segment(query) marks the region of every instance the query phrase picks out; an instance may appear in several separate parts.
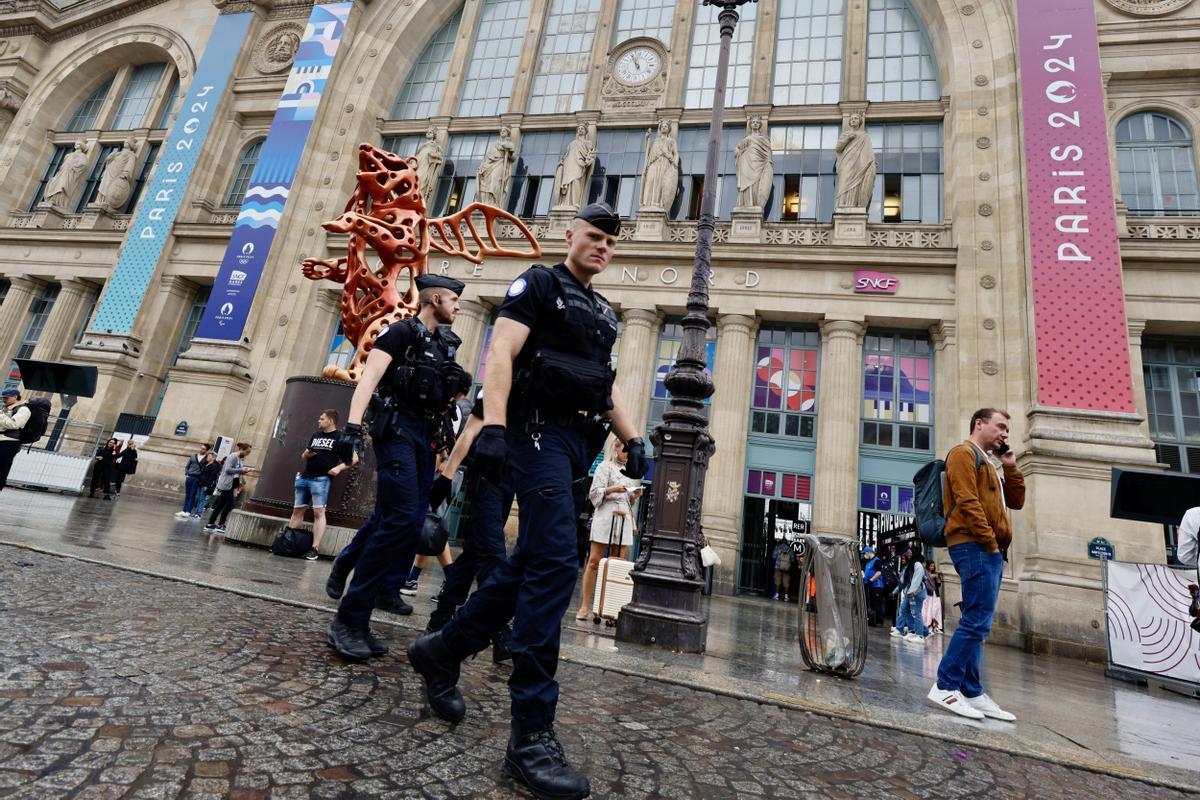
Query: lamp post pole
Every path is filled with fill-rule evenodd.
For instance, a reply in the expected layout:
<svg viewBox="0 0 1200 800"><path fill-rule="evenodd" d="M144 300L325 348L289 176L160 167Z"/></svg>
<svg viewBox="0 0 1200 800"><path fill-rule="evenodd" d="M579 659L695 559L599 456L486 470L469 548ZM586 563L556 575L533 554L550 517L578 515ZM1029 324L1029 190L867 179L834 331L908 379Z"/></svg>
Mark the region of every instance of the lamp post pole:
<svg viewBox="0 0 1200 800"><path fill-rule="evenodd" d="M705 401L714 391L712 379L705 370L709 304L708 285L711 267L711 245L715 225L717 170L722 139L726 88L731 42L739 18L738 7L755 0L703 0L703 6L717 6L721 40L709 137L704 188L686 316L682 320L683 336L676 363L664 382L671 395L669 409L650 437L656 452L655 470L648 502L649 510L633 575L633 600L620 611L616 633L617 641L656 645L685 652L703 652L706 640L707 618L699 603L703 582L699 552L701 511L705 477L715 444L709 432Z"/></svg>

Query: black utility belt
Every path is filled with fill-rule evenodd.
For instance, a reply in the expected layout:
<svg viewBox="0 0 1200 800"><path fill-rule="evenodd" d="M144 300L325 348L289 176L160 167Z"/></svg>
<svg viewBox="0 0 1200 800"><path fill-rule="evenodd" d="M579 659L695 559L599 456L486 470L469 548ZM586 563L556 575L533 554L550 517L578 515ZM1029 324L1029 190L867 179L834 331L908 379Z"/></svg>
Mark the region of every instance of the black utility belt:
<svg viewBox="0 0 1200 800"><path fill-rule="evenodd" d="M602 424L594 415L586 411L548 411L535 409L523 420L521 427L532 431L547 425L551 425L563 428L587 435L598 425Z"/></svg>

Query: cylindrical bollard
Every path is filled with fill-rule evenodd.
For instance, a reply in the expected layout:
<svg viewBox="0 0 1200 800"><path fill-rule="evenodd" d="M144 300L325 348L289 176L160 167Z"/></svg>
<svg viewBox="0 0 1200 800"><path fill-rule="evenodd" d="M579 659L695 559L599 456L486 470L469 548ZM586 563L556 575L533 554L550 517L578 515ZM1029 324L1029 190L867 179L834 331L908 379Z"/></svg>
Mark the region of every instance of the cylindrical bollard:
<svg viewBox="0 0 1200 800"><path fill-rule="evenodd" d="M807 554L801 576L801 591L799 607L799 641L804 661L810 669L843 677L854 677L862 673L865 665L867 642L866 600L856 541L851 538L808 534L805 538Z"/></svg>

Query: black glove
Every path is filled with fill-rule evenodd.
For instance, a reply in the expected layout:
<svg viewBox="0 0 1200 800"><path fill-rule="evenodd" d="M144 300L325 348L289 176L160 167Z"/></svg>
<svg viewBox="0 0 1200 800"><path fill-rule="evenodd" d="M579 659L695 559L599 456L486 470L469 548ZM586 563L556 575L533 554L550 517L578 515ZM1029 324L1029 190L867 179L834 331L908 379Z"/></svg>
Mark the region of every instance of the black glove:
<svg viewBox="0 0 1200 800"><path fill-rule="evenodd" d="M433 482L429 495L429 506L431 510L436 512L447 500L451 493L453 483L452 479L448 478L443 475L439 475Z"/></svg>
<svg viewBox="0 0 1200 800"><path fill-rule="evenodd" d="M635 479L642 479L648 470L648 461L646 457L644 442L639 436L626 442L624 446L627 457L626 467L620 472L627 477Z"/></svg>
<svg viewBox="0 0 1200 800"><path fill-rule="evenodd" d="M505 427L501 425L486 425L481 430L475 442L474 466L481 478L497 485L502 477L507 455L507 443L505 437Z"/></svg>
<svg viewBox="0 0 1200 800"><path fill-rule="evenodd" d="M358 454L361 460L365 455L365 447L363 435L363 429L361 424L347 423L339 439L339 445L348 450L352 450Z"/></svg>

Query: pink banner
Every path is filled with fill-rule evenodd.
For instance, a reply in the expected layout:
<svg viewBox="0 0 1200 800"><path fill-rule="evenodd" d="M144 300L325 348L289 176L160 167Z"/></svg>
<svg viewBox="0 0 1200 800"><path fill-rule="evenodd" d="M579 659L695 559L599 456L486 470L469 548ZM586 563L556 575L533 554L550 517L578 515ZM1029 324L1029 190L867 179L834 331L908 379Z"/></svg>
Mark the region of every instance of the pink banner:
<svg viewBox="0 0 1200 800"><path fill-rule="evenodd" d="M1093 0L1017 0L1019 33L1024 147L1027 175L1029 232L1035 329L1038 403L1049 407L1117 412L1135 412L1119 243L1116 226L1107 125Z"/></svg>

